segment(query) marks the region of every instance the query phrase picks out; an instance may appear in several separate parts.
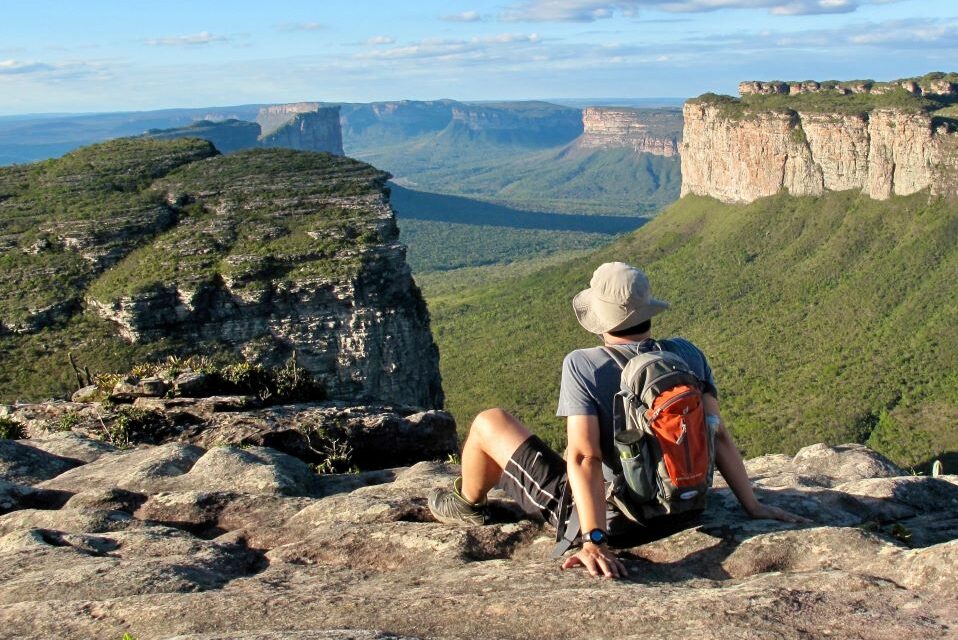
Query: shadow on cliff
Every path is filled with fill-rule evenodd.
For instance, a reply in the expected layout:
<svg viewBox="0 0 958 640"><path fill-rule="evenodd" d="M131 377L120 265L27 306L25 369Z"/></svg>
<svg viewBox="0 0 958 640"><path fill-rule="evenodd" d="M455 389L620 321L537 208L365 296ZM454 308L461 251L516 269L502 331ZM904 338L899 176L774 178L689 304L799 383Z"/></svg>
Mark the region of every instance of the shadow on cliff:
<svg viewBox="0 0 958 640"><path fill-rule="evenodd" d="M522 210L469 198L417 191L390 184L391 194L390 200L399 220L408 219L475 225L483 225L523 229L532 229L556 231L573 231L614 235L631 232L645 224L648 219L639 217L562 214L553 214Z"/></svg>

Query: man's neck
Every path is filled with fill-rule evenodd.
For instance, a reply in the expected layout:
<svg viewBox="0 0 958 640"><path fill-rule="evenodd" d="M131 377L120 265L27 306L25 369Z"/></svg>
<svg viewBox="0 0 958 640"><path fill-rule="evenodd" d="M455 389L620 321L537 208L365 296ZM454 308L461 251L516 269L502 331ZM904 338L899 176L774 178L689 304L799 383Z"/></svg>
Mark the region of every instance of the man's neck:
<svg viewBox="0 0 958 640"><path fill-rule="evenodd" d="M602 334L603 341L605 345L625 344L629 344L641 342L651 337L651 331L640 334L625 336L614 336L608 333Z"/></svg>

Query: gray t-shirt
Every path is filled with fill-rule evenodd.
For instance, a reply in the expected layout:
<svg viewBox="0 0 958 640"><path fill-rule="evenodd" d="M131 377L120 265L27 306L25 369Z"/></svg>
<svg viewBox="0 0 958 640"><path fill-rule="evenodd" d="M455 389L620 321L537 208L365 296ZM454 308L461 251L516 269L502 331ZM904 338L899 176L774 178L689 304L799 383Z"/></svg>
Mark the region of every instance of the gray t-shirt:
<svg viewBox="0 0 958 640"><path fill-rule="evenodd" d="M613 398L620 389L621 369L601 346L571 352L565 358L563 364L557 416L594 415L598 417L600 428L600 443L604 462L616 459L613 442ZM636 353L653 350L655 341L664 349L681 356L703 383L703 391L717 396L718 392L711 369L703 352L690 342L682 338L671 338L656 341L650 340L623 345Z"/></svg>

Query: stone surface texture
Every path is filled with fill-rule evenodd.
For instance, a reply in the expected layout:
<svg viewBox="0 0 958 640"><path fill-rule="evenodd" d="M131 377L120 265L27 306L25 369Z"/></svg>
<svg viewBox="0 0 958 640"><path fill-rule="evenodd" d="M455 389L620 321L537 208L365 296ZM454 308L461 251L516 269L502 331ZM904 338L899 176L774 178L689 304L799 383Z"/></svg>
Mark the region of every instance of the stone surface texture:
<svg viewBox="0 0 958 640"><path fill-rule="evenodd" d="M775 455L747 461L759 497L814 520L802 526L746 518L727 488L717 481L702 521L688 529L636 536L619 552L631 573L624 581L600 581L548 559L552 534L540 524L521 518L501 494L493 493L493 523L480 527L458 528L432 522L425 504L429 489L449 485L460 469L440 462L422 462L408 468L318 477L297 459L264 447L210 447L170 443L110 452L48 478L48 471L34 475L32 486L9 464L0 473L0 494L11 487L69 497L66 501L19 504L0 518L0 638L114 638L221 639L383 640L395 638L755 638L800 639L827 637L882 639L954 637L958 612L958 476L908 477L886 460L859 445L807 447L794 457ZM21 442L6 457L10 460L32 448Z"/></svg>
<svg viewBox="0 0 958 640"><path fill-rule="evenodd" d="M886 199L894 195L909 195L928 188L933 195L957 193L953 174L958 134L943 126L936 126L929 114L892 109L874 109L866 115L850 114L806 113L786 110L747 111L740 117L727 115L720 106L704 101L689 101L684 108L684 133L682 147L682 194L706 195L728 203L745 203L786 190L793 195L819 195L828 190L858 189L873 199Z"/></svg>
<svg viewBox="0 0 958 640"><path fill-rule="evenodd" d="M672 134L651 130L641 110L625 108L601 107L586 107L582 115L584 130L576 145L586 149L629 148L638 153L647 153L669 157L678 156L681 138L681 115L676 111L674 118L676 131Z"/></svg>

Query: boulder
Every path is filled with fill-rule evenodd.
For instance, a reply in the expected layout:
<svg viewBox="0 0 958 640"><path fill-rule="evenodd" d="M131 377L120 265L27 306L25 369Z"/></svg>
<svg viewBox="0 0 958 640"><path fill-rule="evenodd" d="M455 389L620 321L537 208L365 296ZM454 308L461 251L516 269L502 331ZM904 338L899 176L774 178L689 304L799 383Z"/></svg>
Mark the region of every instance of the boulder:
<svg viewBox="0 0 958 640"><path fill-rule="evenodd" d="M100 395L101 391L97 385L89 385L79 389L72 394L71 399L72 402L81 403L87 403L95 401Z"/></svg>
<svg viewBox="0 0 958 640"><path fill-rule="evenodd" d="M110 400L116 402L131 402L137 398L146 397L164 397L170 388L167 382L158 377L149 377L141 379L135 376L127 376L117 382L110 394Z"/></svg>

